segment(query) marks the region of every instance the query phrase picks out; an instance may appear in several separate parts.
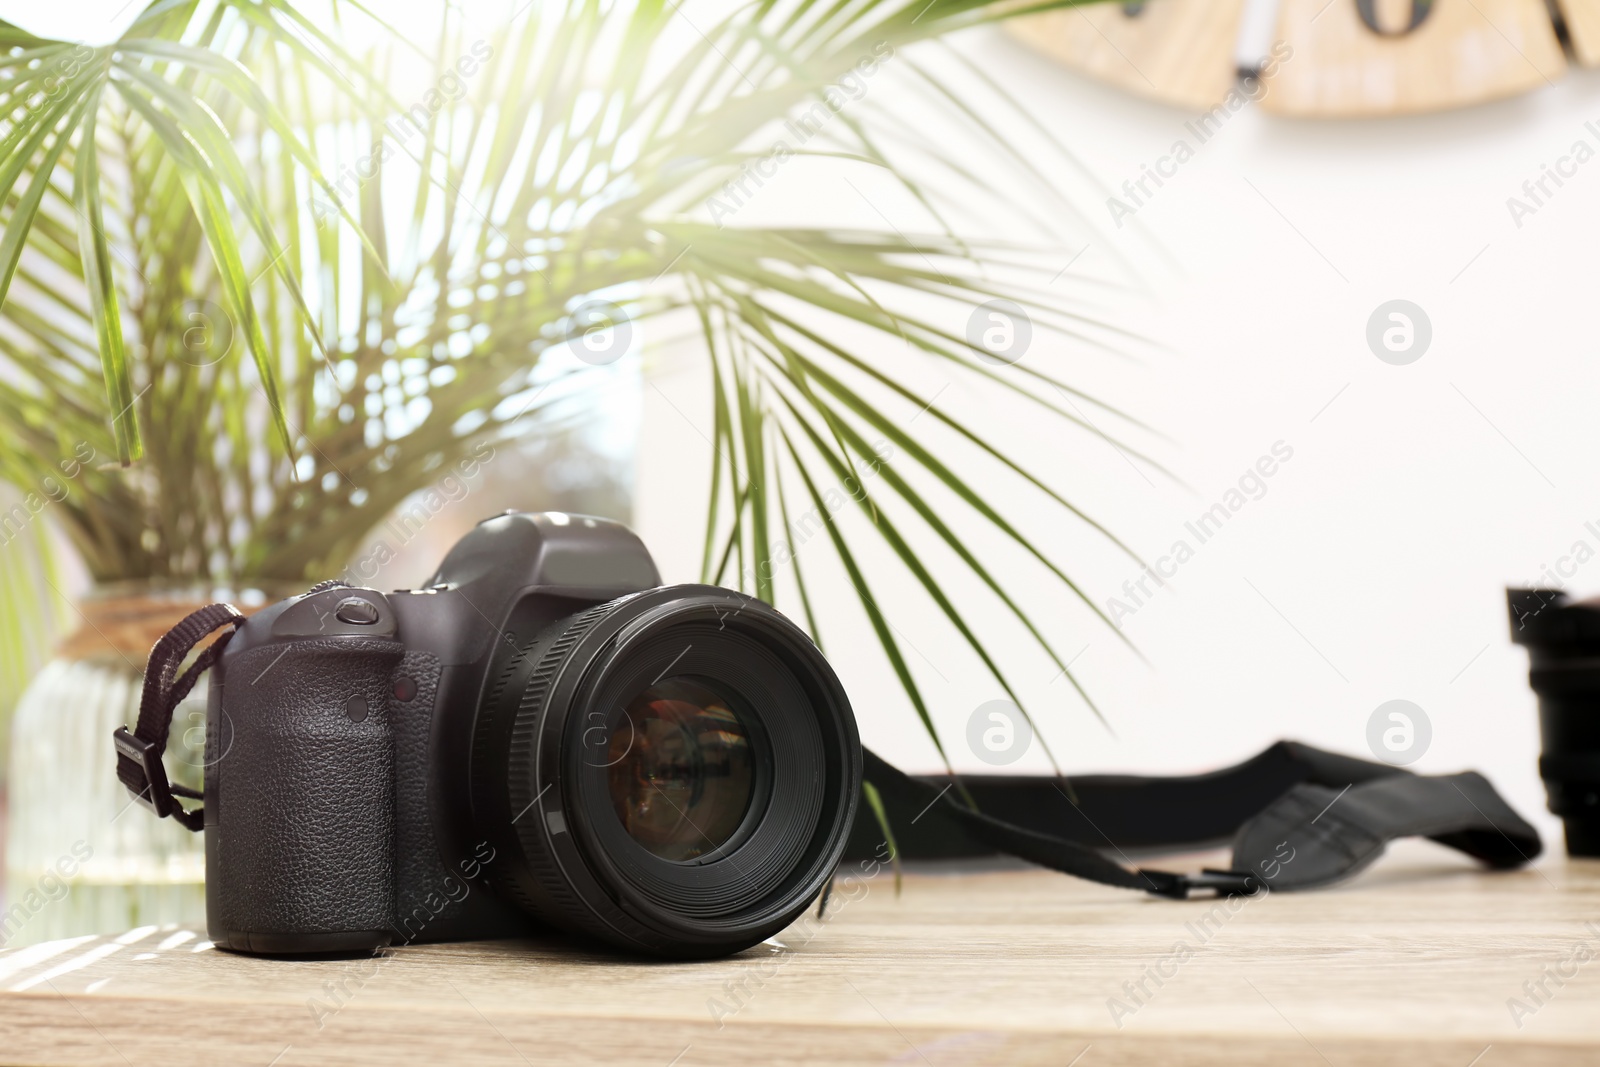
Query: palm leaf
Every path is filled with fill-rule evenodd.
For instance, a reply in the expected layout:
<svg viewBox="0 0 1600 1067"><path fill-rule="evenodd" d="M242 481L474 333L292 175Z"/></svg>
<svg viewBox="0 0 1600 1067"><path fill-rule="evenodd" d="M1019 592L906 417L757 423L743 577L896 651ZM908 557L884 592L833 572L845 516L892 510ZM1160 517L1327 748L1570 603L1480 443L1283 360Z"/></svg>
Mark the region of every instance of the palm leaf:
<svg viewBox="0 0 1600 1067"><path fill-rule="evenodd" d="M867 576L867 553L885 549L1005 692L1017 695L1007 662L979 638L970 610L914 546L939 543L1079 686L1023 596L967 550L945 512L951 506L1004 536L1103 625L1092 597L983 486L985 469L1016 477L1083 529L1133 555L1060 481L1012 458L1000 444L934 407L919 383L931 369L1029 400L1068 428L1161 471L1136 441L1149 427L1074 388L1047 364L995 369L944 323L955 313L1000 296L1024 306L1055 349L1123 353L1140 339L1097 319L1098 289L1051 285L1027 249L970 241L946 220L956 198L1007 208L959 154L870 98L841 111L790 154L819 166L873 168L897 182L932 221L931 233L756 226L708 216L707 202L767 154L785 119L812 113L858 65L875 63L965 124L1006 166L1048 188L1052 166L1000 135L992 116L1027 112L981 75L975 95L946 86L923 64L923 43L1026 11L1066 5L953 0L800 0L691 13L657 0L531 4L481 40L447 4L427 56L355 3L326 26L282 0L151 3L113 49L85 50L0 25L0 94L14 110L0 125L0 295L8 328L0 333L0 478L25 489L81 441L115 464L91 468L54 513L94 576L222 584L295 582L336 572L398 503L508 438L570 426L612 371L552 361L575 333L574 312L595 297L618 303L633 322L692 320L711 368L712 453L702 572L777 603L793 595L819 643L838 605L813 597L794 557L783 582L774 580L790 519L786 491L820 507L832 483L859 486L881 469L883 493L861 492L861 526L828 520L829 542L917 718L948 763L931 702ZM912 432L881 408L885 400L928 409L931 432ZM357 55L345 26L366 21L373 46ZM900 467L882 468L871 438L892 442ZM426 61L433 71L399 80L385 72ZM1038 140L1073 168L1064 145Z"/></svg>

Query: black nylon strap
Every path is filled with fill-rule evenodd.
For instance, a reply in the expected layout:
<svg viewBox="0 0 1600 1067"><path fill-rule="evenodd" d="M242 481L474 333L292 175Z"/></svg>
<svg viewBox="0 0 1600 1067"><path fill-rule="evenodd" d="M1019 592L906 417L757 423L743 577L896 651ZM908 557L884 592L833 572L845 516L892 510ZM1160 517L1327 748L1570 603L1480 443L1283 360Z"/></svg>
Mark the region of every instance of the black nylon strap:
<svg viewBox="0 0 1600 1067"><path fill-rule="evenodd" d="M1505 802L1482 775L1472 772L1426 778L1406 772L1348 786L1342 790L1306 783L1294 787L1241 827L1234 844L1233 863L1240 869L1261 870L1274 858L1294 857L1275 865L1272 889L1307 889L1347 878L1365 868L1381 855L1389 840L1422 835L1463 852L1495 868L1520 867L1542 851L1538 833Z"/></svg>
<svg viewBox="0 0 1600 1067"><path fill-rule="evenodd" d="M1520 866L1541 852L1539 834L1476 772L1426 778L1397 767L1328 752L1284 740L1237 766L1200 775L1177 777L1098 775L1067 780L1034 776L977 776L962 778L962 786L980 810L971 810L949 777L909 777L871 752L865 754L865 776L879 792L902 857L950 859L1006 853L1095 882L1180 897L1192 889L1209 888L1225 894L1254 892L1262 884L1274 889L1310 888L1354 875L1378 857L1390 839L1423 835L1498 868ZM1126 851L1189 849L1221 845L1232 838L1232 871L1186 875L1134 867ZM846 858L863 859L874 854L880 830L866 813L858 818ZM1111 862L1107 850L1127 863Z"/></svg>
<svg viewBox="0 0 1600 1067"><path fill-rule="evenodd" d="M212 604L189 615L157 642L149 656L141 697L139 717L133 732L122 726L112 733L118 756L117 776L135 799L161 817L171 816L187 829L197 832L204 828L202 809L184 810L174 797L200 799L200 793L169 782L162 762L174 709L186 698L201 675L211 667L232 636L233 630L221 635L205 649L188 669L179 675L181 663L198 643L211 633L225 626L237 628L245 616L229 604Z"/></svg>
<svg viewBox="0 0 1600 1067"><path fill-rule="evenodd" d="M1133 869L1119 865L1096 850L1042 829L1020 825L968 807L950 781L942 788L906 775L869 750L864 749L864 776L874 787L887 808L892 832L905 822L895 817L911 811L910 826L933 814L949 828L958 828L990 850L1013 855L1064 873L1114 886L1148 891L1157 895L1183 898L1190 888L1212 888L1222 892L1250 893L1249 879L1228 877L1233 872L1208 872L1201 878L1157 870ZM856 827L872 829L870 816L860 815Z"/></svg>

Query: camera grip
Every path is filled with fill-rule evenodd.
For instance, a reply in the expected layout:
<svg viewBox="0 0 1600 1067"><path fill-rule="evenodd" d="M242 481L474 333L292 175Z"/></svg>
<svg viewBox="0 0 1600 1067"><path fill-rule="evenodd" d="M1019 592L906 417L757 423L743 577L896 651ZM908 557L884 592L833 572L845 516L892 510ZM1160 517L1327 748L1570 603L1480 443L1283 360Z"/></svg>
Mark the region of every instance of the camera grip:
<svg viewBox="0 0 1600 1067"><path fill-rule="evenodd" d="M335 952L377 948L392 939L394 904L394 755L388 712L392 674L404 655L404 645L393 639L330 636L264 645L224 659L220 685L214 684L210 699L205 799L209 935L217 945L259 953Z"/></svg>

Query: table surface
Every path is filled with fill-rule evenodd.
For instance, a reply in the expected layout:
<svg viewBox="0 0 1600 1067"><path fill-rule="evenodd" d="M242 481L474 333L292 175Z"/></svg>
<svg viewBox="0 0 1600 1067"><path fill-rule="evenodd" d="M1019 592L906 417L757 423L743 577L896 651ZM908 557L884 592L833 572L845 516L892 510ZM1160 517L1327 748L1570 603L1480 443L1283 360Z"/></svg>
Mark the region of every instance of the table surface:
<svg viewBox="0 0 1600 1067"><path fill-rule="evenodd" d="M264 961L214 950L196 932L148 929L0 951L0 1062L35 1064L392 1064L397 1063L706 1065L711 1064L1162 1064L1472 1067L1600 1062L1600 862L1546 856L1531 870L1490 874L1427 842L1406 842L1356 881L1330 890L1233 901L1166 902L1038 871L909 872L898 899L889 876L841 884L824 921L798 924L776 940L726 960L692 963L639 962L575 949L555 939L405 947L377 960Z"/></svg>

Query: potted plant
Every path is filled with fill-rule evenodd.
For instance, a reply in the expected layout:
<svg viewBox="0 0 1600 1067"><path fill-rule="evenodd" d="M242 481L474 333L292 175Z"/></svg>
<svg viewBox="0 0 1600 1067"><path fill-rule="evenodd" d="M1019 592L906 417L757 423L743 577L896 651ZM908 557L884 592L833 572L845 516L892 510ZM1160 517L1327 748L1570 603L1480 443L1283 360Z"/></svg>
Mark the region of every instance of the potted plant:
<svg viewBox="0 0 1600 1067"><path fill-rule="evenodd" d="M793 606L816 633L819 618L796 561L778 582L790 507L817 508L893 670L937 744L926 701L828 496L837 483L1009 693L1002 665L910 546L910 526L943 541L1073 677L1041 629L916 487L929 477L1039 561L1091 611L1099 612L1054 559L885 405L904 404L997 469L1021 476L1072 516L1088 521L1051 483L939 410L919 374L930 365L1022 394L1090 433L1099 432L1078 406L1092 403L1035 360L1020 362L943 322L1011 314L1067 340L1094 329L1038 278L1002 288L987 277L1012 255L973 247L955 235L742 225L736 217L760 177L799 155L882 169L938 213L919 176L930 169L981 197L982 184L908 122L856 92L891 63L928 98L966 117L1012 165L1031 170L1045 135L1025 153L990 132L966 102L947 98L906 49L1018 8L949 0L843 8L817 3L742 8L715 21L651 3L531 5L485 36L445 10L425 52L382 25L368 51L280 0L151 3L116 41L99 47L46 40L0 25L0 91L12 116L1 132L0 476L25 496L46 490L39 516L66 535L97 587L71 614L74 635L23 696L13 727L9 872L15 894L78 840L92 851L79 878L104 886L78 924L195 920L199 898L199 843L168 822L132 818L111 769L110 729L131 718L144 648L192 604L227 592L255 605L345 570L385 516L446 478L470 478L511 442L582 418L584 397L610 374L641 323L685 320L700 332L715 384L711 508L706 518L705 576ZM179 780L202 773L198 731L185 731L172 767ZM402 61L428 76L385 77Z"/></svg>

